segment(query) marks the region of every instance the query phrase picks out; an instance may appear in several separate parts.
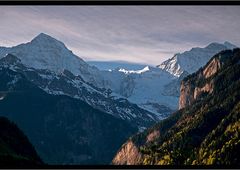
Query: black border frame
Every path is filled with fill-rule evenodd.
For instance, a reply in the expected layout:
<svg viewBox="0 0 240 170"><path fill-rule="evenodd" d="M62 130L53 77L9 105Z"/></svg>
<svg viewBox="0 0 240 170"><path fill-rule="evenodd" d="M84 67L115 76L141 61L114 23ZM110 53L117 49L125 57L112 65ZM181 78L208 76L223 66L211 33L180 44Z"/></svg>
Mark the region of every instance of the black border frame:
<svg viewBox="0 0 240 170"><path fill-rule="evenodd" d="M132 1L124 0L120 1L118 0L114 1L90 0L89 1L83 0L84 1L78 0L69 0L71 1L63 0L58 1L56 0L49 0L51 1L46 0L38 1L40 0L35 1L31 0L27 1L15 0L6 1L6 0L2 1L0 0L0 6L31 6L35 5L40 6L70 6L74 5L87 6L113 6L117 5L126 6L153 6L157 5L162 6L170 6L174 5L179 6L198 6L196 5L205 6L236 6L234 5L240 6L240 1L236 0L224 1L209 1L205 0L201 1L200 0L192 1L185 1L187 0L181 1L172 0L166 1L167 0L162 1L154 0L147 1L130 0ZM239 166L227 165L222 165L212 166L204 165L182 166L171 166L163 165L165 166L155 165L49 165L45 165L35 166L22 165L17 167L13 165L5 166L0 165L0 169L6 168L7 169L240 169L240 164ZM240 20L240 15L239 18Z"/></svg>
<svg viewBox="0 0 240 170"><path fill-rule="evenodd" d="M27 166L22 165L17 167L13 165L7 166L2 166L2 168L0 164L0 169L184 169L182 170L189 169L239 169L240 167L236 166L228 165L217 165L219 166L211 165L188 165L184 166L170 165L47 165L31 166L25 165Z"/></svg>
<svg viewBox="0 0 240 170"><path fill-rule="evenodd" d="M84 1L78 0L72 0L68 1L60 0L61 1L53 0L48 1L46 0L35 0L37 1L29 0L30 1L12 0L8 1L4 0L5 1L0 1L0 5L9 5L13 6L18 5L22 6L41 5L50 5L57 6L62 5L66 6L77 5L81 5L85 6L85 5L89 6L96 5L103 5L110 6L114 5L133 6L138 6L138 5L142 6L167 5L176 5L180 6L184 5L188 6L193 5L200 5L207 6L205 5L222 6L222 5L227 6L240 5L240 1L236 0L235 1L231 0L227 1L209 1L205 0L201 1L200 0L192 1L185 1L187 0L181 1L171 0L167 1L165 0L161 1L155 0L146 1L130 0L132 1L124 0L120 1L120 0L113 1L109 0L110 1L94 0L88 0L90 1L82 0Z"/></svg>

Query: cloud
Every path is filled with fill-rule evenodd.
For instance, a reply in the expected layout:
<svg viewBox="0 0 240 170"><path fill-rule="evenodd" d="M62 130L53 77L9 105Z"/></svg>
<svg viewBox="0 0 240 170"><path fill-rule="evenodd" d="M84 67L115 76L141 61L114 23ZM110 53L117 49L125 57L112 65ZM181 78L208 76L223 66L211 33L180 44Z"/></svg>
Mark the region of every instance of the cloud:
<svg viewBox="0 0 240 170"><path fill-rule="evenodd" d="M0 17L0 46L12 46L20 43L29 41L35 36L41 32L47 33L65 43L68 48L81 57L86 60L118 60L155 65L160 63L178 52L182 52L196 46L202 47L214 41L222 42L227 40L240 46L240 36L239 32L240 22L239 18L240 14L240 7L236 6L140 6L15 6L0 6Z"/></svg>

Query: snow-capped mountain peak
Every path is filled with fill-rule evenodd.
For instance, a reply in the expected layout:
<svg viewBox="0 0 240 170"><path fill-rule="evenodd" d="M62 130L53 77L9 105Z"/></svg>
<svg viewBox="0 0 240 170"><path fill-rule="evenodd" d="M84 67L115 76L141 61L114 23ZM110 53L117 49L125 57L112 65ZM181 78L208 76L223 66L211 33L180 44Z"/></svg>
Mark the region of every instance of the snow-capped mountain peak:
<svg viewBox="0 0 240 170"><path fill-rule="evenodd" d="M180 66L178 62L178 55L181 53L176 53L178 54L175 54L172 58L165 61L161 64L157 66L159 68L163 70L167 71L173 75L177 77L179 77L182 73L183 72L180 68Z"/></svg>
<svg viewBox="0 0 240 170"><path fill-rule="evenodd" d="M10 53L16 56L21 60L23 64L29 67L32 67L36 69L44 69L52 71L56 73L60 73L64 70L68 70L75 75L79 75L84 78L84 80L90 83L95 84L101 86L102 84L102 79L98 69L96 67L90 66L79 57L72 53L72 51L67 48L62 42L44 33L40 33L31 41L27 43L18 45L10 48L0 48L0 58L4 57L6 54Z"/></svg>
<svg viewBox="0 0 240 170"><path fill-rule="evenodd" d="M56 39L52 37L51 36L44 33L42 33L38 34L35 38L32 39L30 43L36 45L46 47L57 47L57 46L62 49L67 49L67 47L60 41L59 41Z"/></svg>
<svg viewBox="0 0 240 170"><path fill-rule="evenodd" d="M37 36L30 42L13 47L4 49L3 55L2 53L0 57L0 58L4 56L8 53L10 53L20 58L23 64L33 67L37 69L47 69L56 72L60 72L65 69L69 69L72 73L76 74L80 74L80 67L86 67L87 64L81 59L75 55L61 42L50 36L43 33L42 33Z"/></svg>
<svg viewBox="0 0 240 170"><path fill-rule="evenodd" d="M165 61L161 64L157 66L157 67L166 71L177 77L181 77L179 76L185 71L189 73L192 73L196 71L201 67L207 63L212 56L223 50L237 48L237 47L229 42L225 41L223 44L215 42L212 43L203 48L197 47L185 52L176 54L171 58Z"/></svg>

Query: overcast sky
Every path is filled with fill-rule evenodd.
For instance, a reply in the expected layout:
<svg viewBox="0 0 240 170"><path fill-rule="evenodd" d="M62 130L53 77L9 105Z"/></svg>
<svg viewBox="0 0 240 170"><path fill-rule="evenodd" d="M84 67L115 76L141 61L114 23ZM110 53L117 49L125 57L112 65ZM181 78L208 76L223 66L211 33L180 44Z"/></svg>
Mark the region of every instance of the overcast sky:
<svg viewBox="0 0 240 170"><path fill-rule="evenodd" d="M240 47L240 6L65 6L9 6L0 6L0 46L13 46L24 42L28 42L41 32L48 34L65 43L66 46L83 59L88 60L102 60L100 61L118 60L155 65L171 57L178 52L182 52L196 46L203 47L212 42L223 42L227 40Z"/></svg>

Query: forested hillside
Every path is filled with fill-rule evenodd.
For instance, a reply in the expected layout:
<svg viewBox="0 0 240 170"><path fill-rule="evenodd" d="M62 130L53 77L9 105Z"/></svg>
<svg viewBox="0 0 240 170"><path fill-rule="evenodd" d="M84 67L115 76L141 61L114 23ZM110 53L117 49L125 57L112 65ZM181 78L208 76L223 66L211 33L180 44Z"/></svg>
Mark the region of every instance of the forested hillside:
<svg viewBox="0 0 240 170"><path fill-rule="evenodd" d="M186 88L190 88L187 91L181 90L181 94L187 98L192 95L191 91L195 92L193 98L180 110L176 112L169 117L143 132L132 137L123 145L113 160L113 164L117 164L172 165L239 165L240 161L239 153L240 147L240 139L239 135L240 129L240 56L240 49L222 51L216 55L202 68L195 73L185 78L181 84ZM133 160L125 148L131 143L131 147L135 149L135 153L134 157L139 159ZM209 69L210 65L217 70ZM209 84L208 88L202 88ZM218 66L214 65L215 62ZM196 91L198 95L196 97Z"/></svg>

